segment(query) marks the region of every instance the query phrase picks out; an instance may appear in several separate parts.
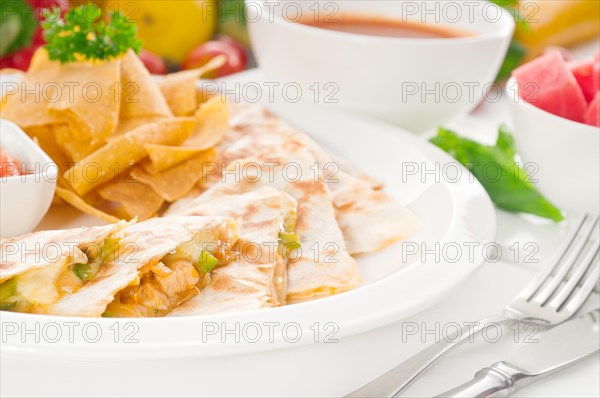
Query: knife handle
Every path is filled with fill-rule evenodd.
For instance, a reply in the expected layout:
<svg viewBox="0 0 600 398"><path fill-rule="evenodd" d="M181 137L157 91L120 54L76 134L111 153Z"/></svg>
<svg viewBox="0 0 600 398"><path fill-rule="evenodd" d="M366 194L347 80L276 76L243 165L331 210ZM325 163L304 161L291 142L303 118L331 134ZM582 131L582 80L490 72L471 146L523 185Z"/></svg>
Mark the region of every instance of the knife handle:
<svg viewBox="0 0 600 398"><path fill-rule="evenodd" d="M511 318L504 316L496 316L483 319L474 328L464 328L456 338L450 341L444 339L437 341L381 376L362 387L347 395L346 398L384 397L388 398L397 396L413 381L434 363L436 362L451 350L478 334L492 323L501 324L511 321Z"/></svg>
<svg viewBox="0 0 600 398"><path fill-rule="evenodd" d="M479 397L483 398L490 397L507 397L513 394L518 388L517 382L527 376L519 369L511 366L503 362L499 362L477 372L473 380L438 396L439 397Z"/></svg>

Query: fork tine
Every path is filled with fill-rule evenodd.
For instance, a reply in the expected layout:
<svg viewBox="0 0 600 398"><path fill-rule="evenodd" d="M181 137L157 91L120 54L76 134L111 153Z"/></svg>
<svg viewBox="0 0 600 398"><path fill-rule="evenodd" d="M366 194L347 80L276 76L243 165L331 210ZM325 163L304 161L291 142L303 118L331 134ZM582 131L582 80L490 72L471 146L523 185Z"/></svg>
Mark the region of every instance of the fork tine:
<svg viewBox="0 0 600 398"><path fill-rule="evenodd" d="M575 313L580 307L590 294L595 287L600 277L600 258L596 256L594 268L578 291L575 293L565 306L564 308L571 313Z"/></svg>
<svg viewBox="0 0 600 398"><path fill-rule="evenodd" d="M551 299L549 306L560 310L566 301L572 294L582 280L583 277L590 267L594 267L595 263L594 261L600 249L600 243L598 243L595 248L588 252L586 256L578 265L578 267L563 287L561 287L557 295Z"/></svg>
<svg viewBox="0 0 600 398"><path fill-rule="evenodd" d="M561 241L555 253L556 258L552 259L544 269L538 273L534 279L517 295L527 301L530 301L532 297L539 289L544 282L552 272L558 263L560 262L575 239L588 217L587 215L582 215L577 221L574 228L570 231L565 239Z"/></svg>
<svg viewBox="0 0 600 398"><path fill-rule="evenodd" d="M590 224L583 229L582 239L578 241L574 240L572 245L569 247L570 253L560 266L555 274L549 276L549 283L546 285L541 287L534 295L533 300L543 305L545 304L554 293L558 287L565 279L574 264L587 244L595 229L598 218L596 217ZM560 258L563 259L564 255Z"/></svg>

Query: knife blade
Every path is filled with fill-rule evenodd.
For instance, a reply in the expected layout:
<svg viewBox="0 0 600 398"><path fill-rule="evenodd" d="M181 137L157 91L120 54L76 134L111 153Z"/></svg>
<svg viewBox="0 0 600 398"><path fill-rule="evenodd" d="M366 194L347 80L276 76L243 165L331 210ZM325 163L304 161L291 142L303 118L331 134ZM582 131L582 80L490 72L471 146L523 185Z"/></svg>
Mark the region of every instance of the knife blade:
<svg viewBox="0 0 600 398"><path fill-rule="evenodd" d="M528 343L511 354L503 361L494 364L477 372L473 380L438 396L439 397L505 397L511 395L517 390L529 384L599 352L600 346L600 308L573 319L553 328L537 337L537 342Z"/></svg>

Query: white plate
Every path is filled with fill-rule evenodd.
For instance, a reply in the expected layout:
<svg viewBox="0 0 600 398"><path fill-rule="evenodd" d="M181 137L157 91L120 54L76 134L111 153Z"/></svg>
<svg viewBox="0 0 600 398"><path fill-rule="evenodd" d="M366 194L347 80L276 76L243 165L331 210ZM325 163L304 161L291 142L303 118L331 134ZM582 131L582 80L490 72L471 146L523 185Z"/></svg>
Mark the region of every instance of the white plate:
<svg viewBox="0 0 600 398"><path fill-rule="evenodd" d="M308 132L330 149L386 183L386 190L415 212L425 226L417 236L411 237L409 245L426 249L404 261L402 251L409 246L399 243L377 254L360 257L358 262L365 284L354 290L325 299L262 311L201 317L127 320L121 319L79 319L1 312L2 326L2 394L34 395L38 393L75 395L92 384L97 395L137 393L142 395L168 393L174 395L275 395L292 392L296 395L309 395L316 390L302 379L309 377L316 382L326 376L316 362L335 368L332 357L313 356L328 345L314 342L342 341L360 333L367 332L410 316L442 300L475 272L483 261L487 242L494 238L495 216L491 201L483 189L466 170L458 166L449 156L420 138L396 128L360 116L332 112L326 108L295 104L279 104L271 107L286 119ZM41 228L97 224L94 220L66 208L56 208L49 213ZM251 385L235 381L253 379L263 374L264 381ZM337 358L339 367L347 358ZM31 384L22 380L38 380ZM308 345L300 351L295 347ZM249 364L241 367L234 363Z"/></svg>

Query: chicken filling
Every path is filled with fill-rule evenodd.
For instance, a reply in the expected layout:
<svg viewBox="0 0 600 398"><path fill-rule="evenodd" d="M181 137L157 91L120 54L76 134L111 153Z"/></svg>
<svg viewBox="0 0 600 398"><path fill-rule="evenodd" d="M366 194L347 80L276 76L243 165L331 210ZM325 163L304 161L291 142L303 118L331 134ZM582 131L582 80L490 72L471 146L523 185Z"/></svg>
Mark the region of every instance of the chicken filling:
<svg viewBox="0 0 600 398"><path fill-rule="evenodd" d="M150 317L163 316L177 306L191 298L210 282L210 273L214 267L225 265L233 259L236 253L231 250L236 239L225 234L215 243L204 243L210 240L200 235L190 242L181 245L172 253L165 256L158 261L152 262L144 266L140 271L138 279L135 283L120 291L109 305L103 315L105 317Z"/></svg>

